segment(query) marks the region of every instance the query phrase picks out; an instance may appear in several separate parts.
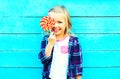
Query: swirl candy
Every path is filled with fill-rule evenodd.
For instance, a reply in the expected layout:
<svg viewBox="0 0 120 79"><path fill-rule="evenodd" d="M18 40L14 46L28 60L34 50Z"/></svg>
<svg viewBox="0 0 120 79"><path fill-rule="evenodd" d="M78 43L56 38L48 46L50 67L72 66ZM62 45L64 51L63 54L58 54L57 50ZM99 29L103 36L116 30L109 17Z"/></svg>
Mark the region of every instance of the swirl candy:
<svg viewBox="0 0 120 79"><path fill-rule="evenodd" d="M53 25L55 24L55 20L49 16L46 16L42 18L40 22L40 25L44 31L46 31L51 30Z"/></svg>

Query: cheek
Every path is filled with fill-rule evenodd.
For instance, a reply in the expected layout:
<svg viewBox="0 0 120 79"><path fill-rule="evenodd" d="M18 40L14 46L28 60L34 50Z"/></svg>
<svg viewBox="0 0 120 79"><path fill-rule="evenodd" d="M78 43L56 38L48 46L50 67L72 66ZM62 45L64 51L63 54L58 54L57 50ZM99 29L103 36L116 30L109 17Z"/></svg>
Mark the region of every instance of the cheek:
<svg viewBox="0 0 120 79"><path fill-rule="evenodd" d="M63 23L59 25L63 28L64 28L67 26Z"/></svg>
<svg viewBox="0 0 120 79"><path fill-rule="evenodd" d="M63 24L62 27L61 27L64 32L66 28Z"/></svg>

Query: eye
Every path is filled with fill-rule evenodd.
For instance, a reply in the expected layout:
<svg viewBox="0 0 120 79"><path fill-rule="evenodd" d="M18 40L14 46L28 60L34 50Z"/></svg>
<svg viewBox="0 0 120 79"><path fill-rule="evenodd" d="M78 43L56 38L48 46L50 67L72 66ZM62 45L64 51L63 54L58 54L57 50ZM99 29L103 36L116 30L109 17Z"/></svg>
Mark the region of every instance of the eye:
<svg viewBox="0 0 120 79"><path fill-rule="evenodd" d="M64 23L62 21L58 21L58 23Z"/></svg>

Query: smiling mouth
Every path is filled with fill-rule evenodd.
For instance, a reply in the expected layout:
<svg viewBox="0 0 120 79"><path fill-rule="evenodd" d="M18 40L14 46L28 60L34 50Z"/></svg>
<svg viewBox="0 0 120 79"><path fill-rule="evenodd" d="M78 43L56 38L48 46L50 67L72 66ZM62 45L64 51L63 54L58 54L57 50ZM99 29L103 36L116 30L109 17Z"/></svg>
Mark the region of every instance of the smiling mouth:
<svg viewBox="0 0 120 79"><path fill-rule="evenodd" d="M57 32L62 29L53 27L52 30L53 32Z"/></svg>

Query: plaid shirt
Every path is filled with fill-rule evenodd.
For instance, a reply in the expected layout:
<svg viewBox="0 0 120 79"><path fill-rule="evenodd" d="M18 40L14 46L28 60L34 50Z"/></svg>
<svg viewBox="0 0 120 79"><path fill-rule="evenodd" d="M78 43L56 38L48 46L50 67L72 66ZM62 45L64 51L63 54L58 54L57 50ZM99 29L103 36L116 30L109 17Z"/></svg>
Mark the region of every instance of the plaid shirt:
<svg viewBox="0 0 120 79"><path fill-rule="evenodd" d="M68 78L69 79L75 79L76 75L82 75L82 60L81 47L78 41L78 38L73 36L70 36L69 42L68 46L69 45L68 49L69 59L68 66L68 70L66 75ZM52 59L54 47L53 48L52 52L50 57L46 57L45 52L45 48L48 42L48 37L50 36L46 35L46 37L45 35L41 43L41 50L38 56L39 60L40 58L43 65L43 74L42 72L43 78L41 79L49 79L50 70L51 66Z"/></svg>

